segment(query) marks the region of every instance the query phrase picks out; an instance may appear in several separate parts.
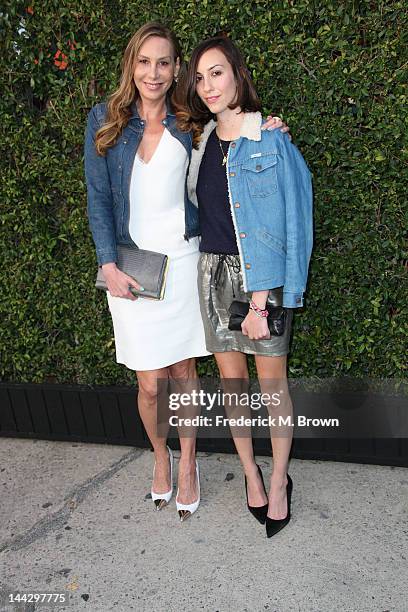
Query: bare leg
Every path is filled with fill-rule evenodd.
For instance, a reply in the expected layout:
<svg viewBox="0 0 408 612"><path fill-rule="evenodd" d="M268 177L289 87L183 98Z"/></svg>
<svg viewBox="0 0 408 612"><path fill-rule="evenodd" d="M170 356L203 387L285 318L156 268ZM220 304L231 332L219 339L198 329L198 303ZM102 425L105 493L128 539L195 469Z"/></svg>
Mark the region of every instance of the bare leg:
<svg viewBox="0 0 408 612"><path fill-rule="evenodd" d="M178 502L185 504L190 504L197 500L198 496L198 491L195 466L196 448L196 427L186 427L184 428L179 428L179 435L181 451L178 474ZM172 380L172 385L177 385L179 393L188 393L197 388L199 382L195 365L195 358L190 358L177 363L169 367L169 375ZM188 416L192 418L196 414L200 414L201 409L200 405L196 408L188 406Z"/></svg>
<svg viewBox="0 0 408 612"><path fill-rule="evenodd" d="M271 440L273 452L273 470L270 483L268 517L272 519L280 519L285 518L287 511L287 498L286 493L288 462L293 436L293 428L285 426L279 430L271 427ZM284 416L293 415L293 406L288 392L286 372L287 356L272 357L260 356L255 357L258 376L262 392L269 394L282 391L282 404L274 414L283 414Z"/></svg>
<svg viewBox="0 0 408 612"><path fill-rule="evenodd" d="M261 479L258 472L254 456L251 432L245 437L239 436L234 428L231 428L231 433L247 479L248 498L248 502L250 506L259 507L265 505L267 502ZM247 381L249 378L246 355L237 351L214 354L220 373L224 388L228 391L228 379L239 379ZM225 406L227 413L229 406Z"/></svg>
<svg viewBox="0 0 408 612"><path fill-rule="evenodd" d="M157 436L157 404L158 400L157 389L157 378L163 379L168 378L168 368L156 369L158 370L140 371L136 371L139 390L138 395L138 403L139 413L145 429L153 448L155 457L156 465L152 487L156 493L165 493L171 488L169 458L166 446L166 438Z"/></svg>

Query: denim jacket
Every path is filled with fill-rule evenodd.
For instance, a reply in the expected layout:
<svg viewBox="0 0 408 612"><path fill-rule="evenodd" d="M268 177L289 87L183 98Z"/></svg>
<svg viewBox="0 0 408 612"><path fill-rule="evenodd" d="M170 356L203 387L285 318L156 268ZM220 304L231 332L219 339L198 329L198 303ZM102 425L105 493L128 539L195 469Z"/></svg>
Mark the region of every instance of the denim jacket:
<svg viewBox="0 0 408 612"><path fill-rule="evenodd" d="M303 306L303 294L305 290L313 240L312 197L311 174L300 152L290 141L289 137L279 130L261 131L262 117L260 113L245 113L239 138L231 142L228 153L226 169L228 182L229 200L241 264L245 291L257 291L283 286L283 307L294 308ZM195 190L199 169L209 135L217 124L211 120L204 128L198 150L193 150L188 179L189 198L198 206Z"/></svg>
<svg viewBox="0 0 408 612"><path fill-rule="evenodd" d="M99 265L117 261L117 243L134 245L129 233L130 183L134 158L144 132L144 122L139 116L135 104L132 105L132 116L113 147L108 149L105 157L97 155L94 140L96 132L103 125L106 111L106 103L99 103L93 107L89 113L85 137L85 173L87 188L87 207L89 224L95 245ZM199 235L198 208L187 198L187 184L185 190L185 239ZM185 148L190 160L192 148L192 134L180 132L176 126L176 118L168 105L166 118L162 122L173 136L178 139Z"/></svg>

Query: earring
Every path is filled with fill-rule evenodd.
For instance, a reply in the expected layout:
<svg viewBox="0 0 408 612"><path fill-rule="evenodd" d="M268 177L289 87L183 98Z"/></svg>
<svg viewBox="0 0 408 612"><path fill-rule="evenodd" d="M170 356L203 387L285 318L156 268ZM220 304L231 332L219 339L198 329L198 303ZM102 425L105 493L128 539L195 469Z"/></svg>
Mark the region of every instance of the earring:
<svg viewBox="0 0 408 612"><path fill-rule="evenodd" d="M176 84L178 81L178 75L174 75L174 80Z"/></svg>

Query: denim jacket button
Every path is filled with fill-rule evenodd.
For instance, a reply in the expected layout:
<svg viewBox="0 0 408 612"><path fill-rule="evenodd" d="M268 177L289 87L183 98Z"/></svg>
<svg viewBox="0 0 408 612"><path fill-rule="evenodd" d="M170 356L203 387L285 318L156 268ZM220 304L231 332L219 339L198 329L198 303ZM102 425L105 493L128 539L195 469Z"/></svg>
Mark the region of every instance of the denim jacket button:
<svg viewBox="0 0 408 612"><path fill-rule="evenodd" d="M123 144L127 144L127 140L123 140Z"/></svg>
<svg viewBox="0 0 408 612"><path fill-rule="evenodd" d="M246 262L245 267L246 269L250 269L251 268L251 264L247 263Z"/></svg>
<svg viewBox="0 0 408 612"><path fill-rule="evenodd" d="M258 164L256 166L256 170L258 171L262 169L262 165Z"/></svg>
<svg viewBox="0 0 408 612"><path fill-rule="evenodd" d="M234 204L235 208L240 208L240 204L241 203L237 202Z"/></svg>
<svg viewBox="0 0 408 612"><path fill-rule="evenodd" d="M245 232L241 232L239 235L240 238L246 238L246 234Z"/></svg>
<svg viewBox="0 0 408 612"><path fill-rule="evenodd" d="M235 172L230 172L230 177L235 177Z"/></svg>
<svg viewBox="0 0 408 612"><path fill-rule="evenodd" d="M235 148L236 147L236 143L234 142L233 142L230 144L231 148Z"/></svg>

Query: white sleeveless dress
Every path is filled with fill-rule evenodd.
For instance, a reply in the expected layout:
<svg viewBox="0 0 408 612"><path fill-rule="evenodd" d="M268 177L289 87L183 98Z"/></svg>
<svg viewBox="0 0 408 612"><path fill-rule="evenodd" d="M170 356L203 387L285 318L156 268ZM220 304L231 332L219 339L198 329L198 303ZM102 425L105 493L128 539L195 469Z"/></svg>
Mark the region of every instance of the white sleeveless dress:
<svg viewBox="0 0 408 612"><path fill-rule="evenodd" d="M169 255L169 265L164 300L158 301L140 298L134 301L112 296L106 292L113 323L117 362L126 365L129 369L144 371L165 367L187 358L210 355L205 346L204 329L200 312L197 283L197 264L199 256L199 241L197 237L185 241L184 201L185 179L188 162L188 156L182 144L165 129L151 160L147 163L143 162L136 153L132 171L130 189L130 209L129 232L131 237L140 248L161 252Z"/></svg>

